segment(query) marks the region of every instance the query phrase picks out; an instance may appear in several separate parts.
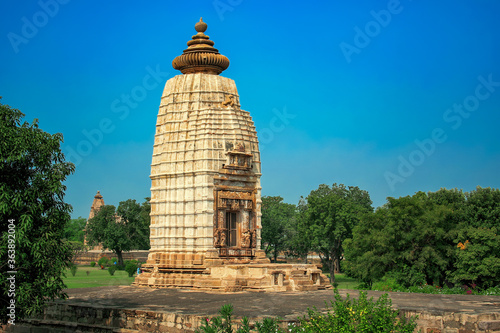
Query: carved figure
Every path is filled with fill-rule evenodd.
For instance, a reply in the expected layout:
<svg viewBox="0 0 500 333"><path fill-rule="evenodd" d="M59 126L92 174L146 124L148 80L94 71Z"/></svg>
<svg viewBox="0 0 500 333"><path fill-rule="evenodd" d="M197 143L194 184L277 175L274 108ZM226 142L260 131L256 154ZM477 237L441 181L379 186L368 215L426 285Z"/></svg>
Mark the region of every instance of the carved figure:
<svg viewBox="0 0 500 333"><path fill-rule="evenodd" d="M215 230L214 231L214 246L216 247L220 247L220 231L221 230L217 229Z"/></svg>
<svg viewBox="0 0 500 333"><path fill-rule="evenodd" d="M227 107L229 106L233 107L235 103L233 99L233 96L231 95L226 95L226 98L224 102L222 102L222 106Z"/></svg>
<svg viewBox="0 0 500 333"><path fill-rule="evenodd" d="M219 243L221 247L226 246L226 232L225 234L224 230L220 230L220 241Z"/></svg>
<svg viewBox="0 0 500 333"><path fill-rule="evenodd" d="M241 243L243 248L249 248L251 244L252 234L250 230L245 230L242 234L242 238Z"/></svg>

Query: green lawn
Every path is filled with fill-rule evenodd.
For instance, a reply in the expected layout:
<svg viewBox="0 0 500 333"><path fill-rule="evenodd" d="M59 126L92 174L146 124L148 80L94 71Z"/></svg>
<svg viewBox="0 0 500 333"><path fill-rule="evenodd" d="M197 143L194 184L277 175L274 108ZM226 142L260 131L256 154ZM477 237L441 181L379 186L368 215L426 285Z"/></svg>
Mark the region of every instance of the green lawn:
<svg viewBox="0 0 500 333"><path fill-rule="evenodd" d="M79 265L74 277L68 269L66 272L66 278L63 278L67 288L83 288L118 285L131 285L136 277L128 277L128 272L116 270L113 276L110 275L107 269L102 270L102 269L96 267L84 266ZM89 273L87 276L87 270Z"/></svg>
<svg viewBox="0 0 500 333"><path fill-rule="evenodd" d="M356 288L360 283L354 279L346 276L344 274L338 273L335 276L336 283L338 283L338 289L356 289ZM329 278L329 274L325 274L328 276Z"/></svg>

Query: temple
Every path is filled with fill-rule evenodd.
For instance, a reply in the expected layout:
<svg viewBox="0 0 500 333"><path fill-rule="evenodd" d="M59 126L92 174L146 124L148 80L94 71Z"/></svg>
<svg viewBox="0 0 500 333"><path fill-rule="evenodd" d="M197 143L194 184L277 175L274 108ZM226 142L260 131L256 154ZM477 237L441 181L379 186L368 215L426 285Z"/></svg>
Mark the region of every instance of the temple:
<svg viewBox="0 0 500 333"><path fill-rule="evenodd" d="M239 96L234 81L219 75L229 66L229 60L214 47L214 43L205 33L208 25L201 20L194 26L197 32L187 44L187 49L172 61L173 68L183 73L168 80L164 89L158 113L151 171L151 203L150 250L147 263L142 266L143 273L136 278L135 285L158 287L181 287L228 291L254 290L265 291L309 290L329 288L328 280L315 265L272 264L261 249L261 164L256 130L249 112L241 109Z"/></svg>
<svg viewBox="0 0 500 333"><path fill-rule="evenodd" d="M99 209L105 205L103 198L103 197L100 193L100 191L97 191L96 195L95 195L90 209L89 216L87 220L87 224L88 226L88 221L94 217L97 213ZM85 233L84 240L84 245L86 245L87 246L89 251L96 251L100 250L103 251L102 247L100 244L92 247L88 247L88 243L86 238L86 234Z"/></svg>

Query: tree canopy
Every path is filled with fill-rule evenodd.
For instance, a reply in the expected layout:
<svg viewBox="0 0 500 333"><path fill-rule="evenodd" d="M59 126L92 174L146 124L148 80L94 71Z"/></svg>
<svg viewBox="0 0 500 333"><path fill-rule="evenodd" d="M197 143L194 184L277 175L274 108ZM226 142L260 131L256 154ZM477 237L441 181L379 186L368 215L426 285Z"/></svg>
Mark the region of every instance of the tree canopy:
<svg viewBox="0 0 500 333"><path fill-rule="evenodd" d="M70 241L83 243L84 241L85 232L85 228L87 221L84 217L80 217L76 219L71 219L67 225L66 225L64 234L64 238Z"/></svg>
<svg viewBox="0 0 500 333"><path fill-rule="evenodd" d="M264 196L262 199L262 241L266 254L272 253L275 263L279 253L288 249L292 237L291 230L295 224L296 212L296 206L294 205L283 202L283 198L279 196Z"/></svg>
<svg viewBox="0 0 500 333"><path fill-rule="evenodd" d="M0 277L2 305L0 309L1 322L7 321L7 304L15 300L15 320L41 311L46 300L67 297L63 290L65 286L62 279L63 273L70 265L72 252L68 242L63 240L65 227L70 219L71 206L64 202L65 188L63 182L74 170L74 165L66 161L60 147L63 138L60 133L52 135L41 130L36 119L32 123L22 122L23 113L6 105L0 104L0 227L1 235L0 250L1 266Z"/></svg>
<svg viewBox="0 0 500 333"><path fill-rule="evenodd" d="M339 265L343 250L343 244L344 240L351 237L353 228L358 224L362 215L373 210L368 192L362 190L355 186L346 187L342 184L329 186L322 183L317 190L312 191L306 199L307 202L304 208L304 217L299 221L303 224L301 228L308 231L308 236L310 237L312 249L320 256L322 262L328 269L330 273L330 282L335 283L335 271L339 269Z"/></svg>
<svg viewBox="0 0 500 333"><path fill-rule="evenodd" d="M88 221L86 229L87 241L90 246L102 245L103 249L111 249L117 256L119 265L123 265L123 259L122 252L137 249L149 249L149 214L150 210L149 197L146 201L141 205L132 199L120 202L117 209L112 205L106 205L100 208L96 215Z"/></svg>
<svg viewBox="0 0 500 333"><path fill-rule="evenodd" d="M498 233L500 226L500 191L488 188L479 188L466 194L456 189L452 190L442 189L436 192L418 192L414 195L398 198L388 198L388 203L379 208L372 214L366 215L354 229L352 236L345 244L345 269L348 274L364 282L369 286L374 281L388 275L394 277L399 284L406 287L425 284L434 285L479 284L485 288L500 284L500 237Z"/></svg>

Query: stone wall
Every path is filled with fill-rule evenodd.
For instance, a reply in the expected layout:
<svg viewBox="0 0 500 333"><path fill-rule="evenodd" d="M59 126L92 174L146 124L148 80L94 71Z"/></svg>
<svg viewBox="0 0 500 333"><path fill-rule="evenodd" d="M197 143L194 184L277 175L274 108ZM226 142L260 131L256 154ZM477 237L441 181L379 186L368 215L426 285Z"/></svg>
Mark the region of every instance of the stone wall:
<svg viewBox="0 0 500 333"><path fill-rule="evenodd" d="M180 314L158 311L147 310L117 309L104 307L67 304L60 302L56 302L47 307L43 315L37 318L19 322L14 326L3 326L3 332L66 332L70 331L89 332L181 332L192 332L201 326L201 321L205 319L203 315ZM418 315L418 328L423 333L471 333L475 332L490 333L500 333L500 313L467 314L463 313L432 314L427 312L405 311L403 313L407 316ZM285 321L281 324L286 327L290 321ZM252 318L252 323L263 318Z"/></svg>
<svg viewBox="0 0 500 333"><path fill-rule="evenodd" d="M93 250L91 251L83 252L77 255L76 256L73 261L74 264L83 265L89 265L93 261L97 263L101 257L105 256L109 259L117 257L113 252L109 251L99 251ZM137 260L142 262L146 262L148 256L149 250L136 250L134 251L123 252L123 261L130 260Z"/></svg>

